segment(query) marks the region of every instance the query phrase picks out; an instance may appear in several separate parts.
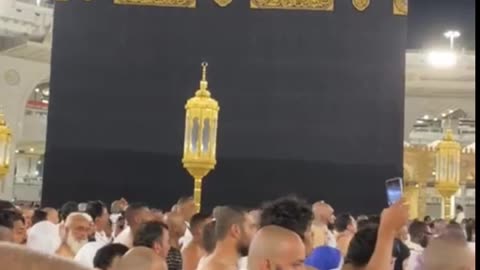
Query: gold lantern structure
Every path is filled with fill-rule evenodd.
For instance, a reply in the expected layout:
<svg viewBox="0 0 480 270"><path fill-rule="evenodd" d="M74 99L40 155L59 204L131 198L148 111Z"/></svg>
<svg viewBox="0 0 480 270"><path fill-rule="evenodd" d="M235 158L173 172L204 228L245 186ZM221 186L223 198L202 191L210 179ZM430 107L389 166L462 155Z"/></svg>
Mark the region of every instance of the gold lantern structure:
<svg viewBox="0 0 480 270"><path fill-rule="evenodd" d="M445 134L443 140L437 145L436 154L436 170L435 187L443 199L443 211L445 220L451 218L452 207L451 202L454 195L460 187L460 171L461 145L454 140L452 129L448 129Z"/></svg>
<svg viewBox="0 0 480 270"><path fill-rule="evenodd" d="M200 211L201 206L202 184L202 180L209 172L215 168L216 162L216 151L217 129L219 106L217 101L211 98L211 94L208 88L208 82L206 78L208 63L204 62L202 65L202 78L200 82L200 88L196 91L195 96L188 100L185 107L186 111L186 121L184 143L184 151L182 160L184 167L194 179L194 199L197 211Z"/></svg>
<svg viewBox="0 0 480 270"><path fill-rule="evenodd" d="M6 124L6 121L4 116L0 111L0 180L2 180L7 174L9 169L10 161L10 155L11 135L11 131Z"/></svg>

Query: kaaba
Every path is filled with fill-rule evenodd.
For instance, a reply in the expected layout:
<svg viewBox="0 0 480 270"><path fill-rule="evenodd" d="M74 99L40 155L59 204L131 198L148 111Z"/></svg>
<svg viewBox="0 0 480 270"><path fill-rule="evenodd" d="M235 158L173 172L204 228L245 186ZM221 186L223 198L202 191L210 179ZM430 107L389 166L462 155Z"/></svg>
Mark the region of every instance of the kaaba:
<svg viewBox="0 0 480 270"><path fill-rule="evenodd" d="M220 105L216 168L204 179L202 209L211 209L214 205L231 204L254 207L267 200L294 193L310 201L324 200L333 205L337 212L349 210L353 213L376 213L387 205L384 180L402 175L405 58L406 48L406 0L370 1L366 0L116 0L67 0L55 3L51 82L44 181L42 204L56 206L70 200L83 201L98 199L108 202L123 197L130 201L141 201L166 210L181 196L193 194L193 181L181 164L185 123L185 102L197 91L201 73L201 62L208 61L209 90Z"/></svg>

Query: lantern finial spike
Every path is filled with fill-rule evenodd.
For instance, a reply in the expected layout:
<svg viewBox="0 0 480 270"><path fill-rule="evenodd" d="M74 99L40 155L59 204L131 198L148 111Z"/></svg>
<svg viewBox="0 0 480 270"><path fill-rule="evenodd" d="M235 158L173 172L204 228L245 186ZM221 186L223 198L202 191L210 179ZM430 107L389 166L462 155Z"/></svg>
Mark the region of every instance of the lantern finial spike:
<svg viewBox="0 0 480 270"><path fill-rule="evenodd" d="M202 65L202 78L200 82L200 89L196 92L196 96L201 97L208 97L210 96L210 92L208 90L208 82L206 76L207 78L207 72L208 62L202 62L201 67Z"/></svg>
<svg viewBox="0 0 480 270"><path fill-rule="evenodd" d="M206 81L206 76L208 64L207 62L202 62L202 81Z"/></svg>

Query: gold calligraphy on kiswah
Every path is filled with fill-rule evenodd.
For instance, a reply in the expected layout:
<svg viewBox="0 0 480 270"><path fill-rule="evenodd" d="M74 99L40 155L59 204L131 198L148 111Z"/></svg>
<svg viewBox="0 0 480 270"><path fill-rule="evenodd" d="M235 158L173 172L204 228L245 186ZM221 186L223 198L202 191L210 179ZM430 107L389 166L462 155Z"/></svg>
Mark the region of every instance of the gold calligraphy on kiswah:
<svg viewBox="0 0 480 270"><path fill-rule="evenodd" d="M394 15L408 16L408 0L393 0L393 11Z"/></svg>
<svg viewBox="0 0 480 270"><path fill-rule="evenodd" d="M195 8L196 6L196 0L114 0L115 5L116 4L123 5L131 5L152 6L167 7L188 8Z"/></svg>
<svg viewBox="0 0 480 270"><path fill-rule="evenodd" d="M250 4L251 8L256 9L280 9L297 10L301 10L334 11L334 0L250 0Z"/></svg>
<svg viewBox="0 0 480 270"><path fill-rule="evenodd" d="M364 11L368 8L370 4L370 0L352 0L352 3L355 8L359 11Z"/></svg>

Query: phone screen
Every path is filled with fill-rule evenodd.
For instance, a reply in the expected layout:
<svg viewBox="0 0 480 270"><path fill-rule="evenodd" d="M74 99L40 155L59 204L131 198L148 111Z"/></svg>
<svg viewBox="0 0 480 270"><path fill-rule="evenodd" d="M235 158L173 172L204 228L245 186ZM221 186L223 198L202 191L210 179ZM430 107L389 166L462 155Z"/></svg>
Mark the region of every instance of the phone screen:
<svg viewBox="0 0 480 270"><path fill-rule="evenodd" d="M401 199L403 194L403 182L402 178L398 177L399 178L394 178L386 180L386 190L388 202L388 205L391 205L395 203Z"/></svg>

